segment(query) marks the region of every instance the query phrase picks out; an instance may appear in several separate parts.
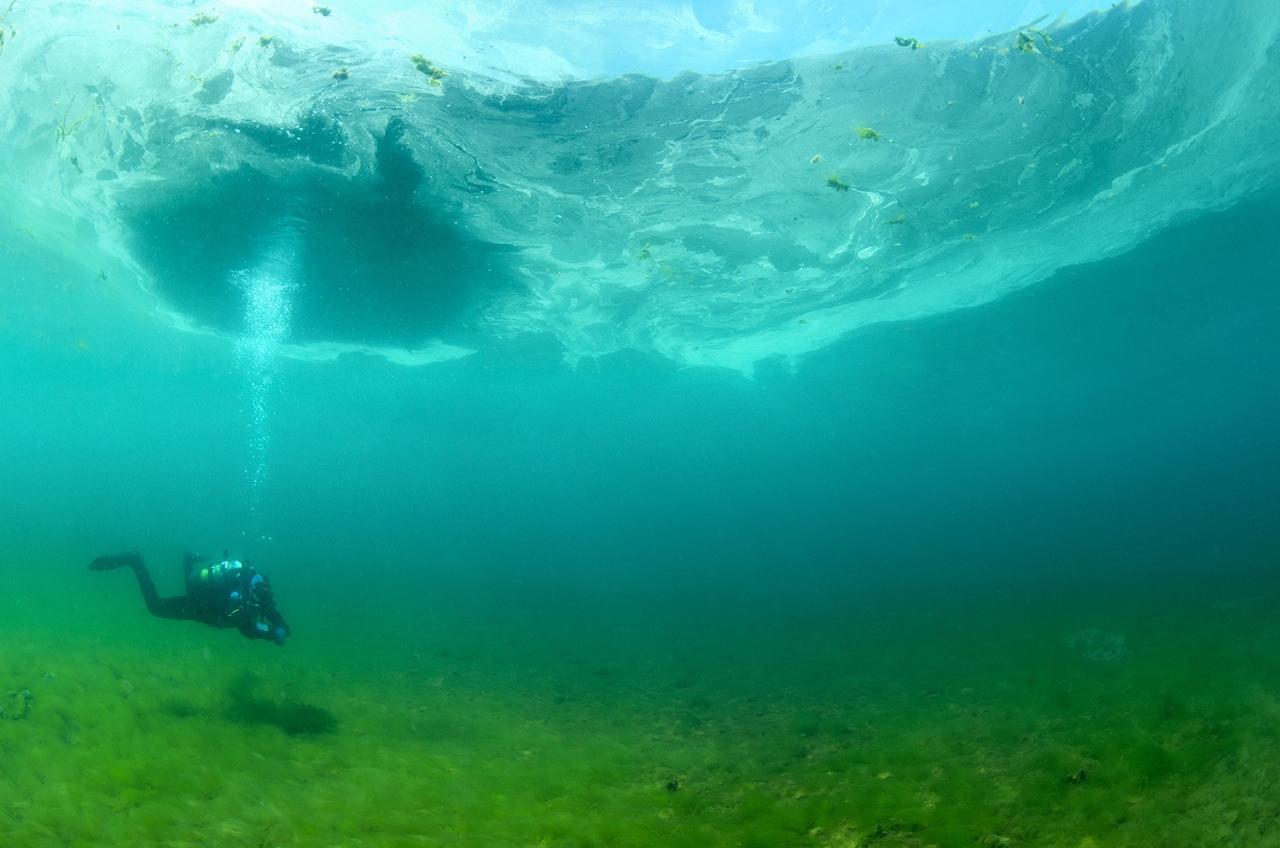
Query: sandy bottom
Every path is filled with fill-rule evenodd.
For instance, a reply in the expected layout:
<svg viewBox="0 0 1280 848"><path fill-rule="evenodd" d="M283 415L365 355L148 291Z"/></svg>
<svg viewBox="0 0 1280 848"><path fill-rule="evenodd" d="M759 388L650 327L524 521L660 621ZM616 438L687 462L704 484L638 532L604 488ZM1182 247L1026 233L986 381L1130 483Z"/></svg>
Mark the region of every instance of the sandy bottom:
<svg viewBox="0 0 1280 848"><path fill-rule="evenodd" d="M0 845L318 846L1029 846L1280 845L1280 819L1273 789L1280 780L1280 637L1275 588L1242 581L1070 588L992 587L940 593L929 602L907 590L854 599L641 603L437 598L405 611L301 599L291 615L298 637L284 649L193 625L149 619L125 574L44 578L53 566L11 580L0 610Z"/></svg>

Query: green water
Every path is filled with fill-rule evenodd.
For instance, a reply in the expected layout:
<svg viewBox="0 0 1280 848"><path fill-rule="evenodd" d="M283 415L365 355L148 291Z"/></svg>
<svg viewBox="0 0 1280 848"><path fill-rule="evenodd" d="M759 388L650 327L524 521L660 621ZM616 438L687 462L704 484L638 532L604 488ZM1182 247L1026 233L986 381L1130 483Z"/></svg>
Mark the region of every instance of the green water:
<svg viewBox="0 0 1280 848"><path fill-rule="evenodd" d="M1072 22L982 39L780 60L717 75L511 83L463 65L429 81L398 43L342 39L343 9L292 20L233 8L197 22L188 7L148 2L117 9L73 3L0 9L0 141L10 163L0 177L0 523L0 846L716 846L724 848L1079 848L1280 845L1273 788L1280 779L1280 338L1277 12L1259 0L1212 12L1189 0L1153 0ZM130 570L88 572L93 556L138 549L165 595L180 592L183 551L248 558L270 577L293 634L285 646L147 614Z"/></svg>
<svg viewBox="0 0 1280 848"><path fill-rule="evenodd" d="M349 447L362 461L294 469L328 480L329 498L299 492L312 516L271 505L290 532L269 565L296 636L285 649L146 615L128 572L87 573L87 558L137 533L163 591L178 590L179 527L219 523L215 486L153 515L134 506L188 488L199 459L139 468L130 455L67 463L19 419L30 463L11 466L25 495L5 525L2 688L32 693L23 719L10 695L0 725L0 828L12 844L317 845L1264 845L1280 843L1266 789L1277 777L1280 643L1271 520L1276 504L1272 392L1276 350L1261 326L1275 312L1264 247L1247 222L1269 221L1275 206L1257 204L1188 226L1112 264L1085 270L1036 294L925 327L851 343L912 366L883 381L896 406L950 409L947 444L925 444L936 422L825 414L853 404L826 363L815 363L812 385L789 377L757 388L664 372L645 376L640 404L585 397L613 374L540 381L560 394L502 425L528 439L466 469L483 477L439 526L428 515L362 514L355 504L377 505L370 465L393 448ZM141 456L164 450L164 429L207 427L176 392L192 375L98 382L73 329L36 340L12 333L7 344L44 371L48 428L64 446L138 430ZM572 475L595 496L588 469L532 468L537 436L557 445L569 415L595 422L568 436L635 479L627 493L686 479L688 487L623 519L586 497L570 515L536 503L552 475ZM1077 349L1078 317L1101 287L1138 304L1164 285L1134 278L1132 267L1201 270L1200 253L1236 271L1218 289L1194 291L1135 329L1129 313L1093 316L1091 349ZM733 447L696 431L671 463L604 453L604 440L623 424L659 445L691 421L724 426L744 409L764 432L753 450L788 445L762 481ZM970 400L1049 375L1074 396L1006 406L1017 415L999 431ZM962 443L983 446L943 467L967 496L900 459L908 451L939 458ZM366 430L383 406L415 403L397 390L344 411L348 433ZM434 423L474 457L494 434L447 418ZM856 471L835 462L851 429L883 463ZM671 422L673 400L694 391L725 406ZM154 420L119 399L165 395L179 410ZM1121 355L1180 338L1172 366ZM538 479L537 492L490 492L516 470ZM1062 467L1100 451L1107 465L1074 475ZM1101 410L1062 421L1058 403L1080 411L1083 394ZM809 421L788 421L777 405L805 404ZM944 394L959 379L971 388L964 402ZM468 390L444 383L420 390L433 396ZM797 430L837 429L793 445ZM1013 363L1004 354L1015 342L1030 353ZM6 374L11 392L28 380L17 369ZM1267 307L1242 316L1244 299Z"/></svg>

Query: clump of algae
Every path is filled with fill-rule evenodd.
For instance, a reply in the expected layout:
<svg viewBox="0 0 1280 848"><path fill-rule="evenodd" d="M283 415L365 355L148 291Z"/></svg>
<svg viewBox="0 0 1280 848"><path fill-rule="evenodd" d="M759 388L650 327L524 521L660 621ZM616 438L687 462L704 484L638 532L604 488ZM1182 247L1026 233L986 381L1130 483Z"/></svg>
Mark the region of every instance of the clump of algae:
<svg viewBox="0 0 1280 848"><path fill-rule="evenodd" d="M1018 32L1014 45L1015 49L1022 53L1031 54L1046 52L1061 53L1063 48L1056 45L1054 39L1042 30L1028 27Z"/></svg>
<svg viewBox="0 0 1280 848"><path fill-rule="evenodd" d="M85 120L89 113L87 112L74 121L70 121L70 113L75 100L74 94L69 100L61 119L55 128L56 138L59 144L65 141L72 136Z"/></svg>
<svg viewBox="0 0 1280 848"><path fill-rule="evenodd" d="M448 76L447 72L435 65L422 54L419 53L411 55L410 60L416 69L427 77L430 84L438 86L444 78Z"/></svg>
<svg viewBox="0 0 1280 848"><path fill-rule="evenodd" d="M17 34L17 30L11 26L8 26L2 17L0 17L0 55L3 54L6 44L6 36L11 41ZM17 0L12 0L4 10L6 14L11 12Z"/></svg>

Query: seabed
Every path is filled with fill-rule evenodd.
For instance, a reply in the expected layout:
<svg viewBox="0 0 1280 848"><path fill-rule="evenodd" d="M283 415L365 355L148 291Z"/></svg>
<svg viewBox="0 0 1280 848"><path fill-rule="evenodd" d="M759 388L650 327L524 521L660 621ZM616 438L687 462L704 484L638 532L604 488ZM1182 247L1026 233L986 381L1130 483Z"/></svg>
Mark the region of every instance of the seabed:
<svg viewBox="0 0 1280 848"><path fill-rule="evenodd" d="M493 596L427 598L412 614L355 605L345 617L297 601L298 636L285 649L184 623L148 619L131 583L49 562L29 564L21 591L7 594L1 621L0 828L8 845L311 846L1029 846L1280 845L1280 821L1271 788L1280 777L1280 635L1274 583L1187 577L1066 582L1055 591L1000 582L923 591L887 587L838 602L754 604L716 597L645 602L566 596L505 602Z"/></svg>

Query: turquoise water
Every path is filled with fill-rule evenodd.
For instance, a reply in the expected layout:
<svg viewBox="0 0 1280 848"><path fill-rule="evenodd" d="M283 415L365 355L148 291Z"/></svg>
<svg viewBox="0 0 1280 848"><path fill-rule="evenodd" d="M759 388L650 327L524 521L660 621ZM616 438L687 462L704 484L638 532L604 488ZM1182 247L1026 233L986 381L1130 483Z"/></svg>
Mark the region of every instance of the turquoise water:
<svg viewBox="0 0 1280 848"><path fill-rule="evenodd" d="M465 61L331 15L139 5L115 14L71 3L7 8L0 76L6 208L0 216L0 576L0 837L15 844L1072 846L1280 843L1263 787L1277 779L1276 515L1280 513L1280 300L1272 251L1280 228L1280 15L1267 3L1148 2L962 42L859 47L711 73L566 79ZM271 576L294 636L284 648L146 614L129 574L84 571L97 553L141 550L164 593L178 592L183 550L248 557Z"/></svg>

